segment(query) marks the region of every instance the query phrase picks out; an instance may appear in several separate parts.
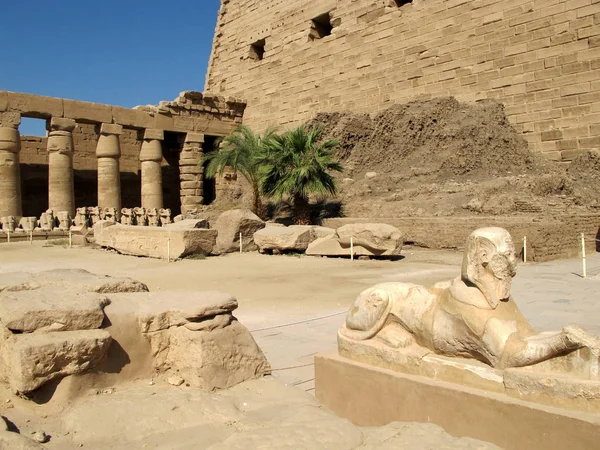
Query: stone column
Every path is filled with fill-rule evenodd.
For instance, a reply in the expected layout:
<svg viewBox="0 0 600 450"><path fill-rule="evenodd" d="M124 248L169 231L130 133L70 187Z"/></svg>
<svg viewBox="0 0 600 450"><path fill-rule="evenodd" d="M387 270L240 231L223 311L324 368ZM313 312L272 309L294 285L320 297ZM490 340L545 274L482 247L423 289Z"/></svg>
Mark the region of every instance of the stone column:
<svg viewBox="0 0 600 450"><path fill-rule="evenodd" d="M50 130L47 143L49 173L48 196L48 205L55 213L67 211L72 219L75 214L73 167L73 159L74 147L72 133L77 123L74 120L66 118L52 118L50 124Z"/></svg>
<svg viewBox="0 0 600 450"><path fill-rule="evenodd" d="M120 170L119 166L120 150L119 136L122 132L122 126L117 124L108 124L104 123L101 127L101 131L97 146L96 152L98 172L98 206L103 209L108 207L114 208L120 213L121 207Z"/></svg>
<svg viewBox="0 0 600 450"><path fill-rule="evenodd" d="M19 154L21 147L20 135L18 129L21 119L20 113L7 112L5 113L0 113L0 217L9 216L22 217L22 211L21 188L20 173L20 165Z"/></svg>
<svg viewBox="0 0 600 450"><path fill-rule="evenodd" d="M184 143L179 162L180 170L180 187L181 209L182 214L194 209L199 208L203 203L203 168L201 164L202 156L202 145L204 141L204 135L199 133L187 133Z"/></svg>
<svg viewBox="0 0 600 450"><path fill-rule="evenodd" d="M147 209L156 208L158 209L163 208L163 197L161 163L163 158L161 141L165 138L163 130L151 129L146 129L140 154L141 170L141 206Z"/></svg>

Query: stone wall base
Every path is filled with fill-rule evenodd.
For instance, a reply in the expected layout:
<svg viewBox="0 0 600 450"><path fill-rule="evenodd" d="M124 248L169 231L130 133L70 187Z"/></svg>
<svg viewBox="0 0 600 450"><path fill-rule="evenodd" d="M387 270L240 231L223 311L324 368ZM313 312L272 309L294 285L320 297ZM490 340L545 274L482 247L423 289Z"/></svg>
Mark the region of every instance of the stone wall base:
<svg viewBox="0 0 600 450"><path fill-rule="evenodd" d="M335 354L315 356L316 398L325 406L340 416L348 419L358 426L382 426L392 421L434 423L444 428L449 434L459 437L469 437L493 443L507 450L531 450L536 449L553 450L595 448L600 440L600 414L578 413L517 400L504 395L400 373L355 362Z"/></svg>

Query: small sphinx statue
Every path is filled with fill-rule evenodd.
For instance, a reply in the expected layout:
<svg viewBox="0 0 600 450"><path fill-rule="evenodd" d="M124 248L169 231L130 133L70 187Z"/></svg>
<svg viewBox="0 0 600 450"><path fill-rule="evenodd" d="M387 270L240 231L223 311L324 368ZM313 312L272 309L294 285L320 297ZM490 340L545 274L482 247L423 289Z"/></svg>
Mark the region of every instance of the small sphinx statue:
<svg viewBox="0 0 600 450"><path fill-rule="evenodd" d="M146 211L146 209L142 207L137 207L133 209L133 210L135 217L136 225L141 226L147 226L148 224L148 217Z"/></svg>
<svg viewBox="0 0 600 450"><path fill-rule="evenodd" d="M511 235L503 228L481 228L473 232L468 239L460 276L448 283L427 287L406 283L382 283L362 292L353 304L339 333L339 338L351 342L374 340L400 352L414 350L422 354L431 353L452 357L460 357L477 360L497 369L528 366L561 356L582 348L588 348L597 360L600 353L600 338L576 326L568 326L558 332L536 332L520 311L510 294L511 282L516 273L517 260Z"/></svg>
<svg viewBox="0 0 600 450"><path fill-rule="evenodd" d="M36 226L37 221L37 217L28 216L30 217L22 217L19 223L19 225L25 232L29 232L34 230Z"/></svg>
<svg viewBox="0 0 600 450"><path fill-rule="evenodd" d="M91 221L91 226L95 225L98 221L103 220L103 211L97 206L95 207L89 207L88 206L87 211L90 223Z"/></svg>
<svg viewBox="0 0 600 450"><path fill-rule="evenodd" d="M149 208L147 211L148 225L151 226L157 226L159 225L160 217L157 208Z"/></svg>
<svg viewBox="0 0 600 450"><path fill-rule="evenodd" d="M76 208L76 214L73 220L73 224L78 227L83 226L88 226L90 225L89 221L88 210L86 207L79 207L81 208Z"/></svg>
<svg viewBox="0 0 600 450"><path fill-rule="evenodd" d="M13 216L7 216L0 218L0 219L2 226L2 231L11 233L15 232L15 230L17 226L16 218Z"/></svg>
<svg viewBox="0 0 600 450"><path fill-rule="evenodd" d="M161 208L159 211L160 221L160 226L164 226L172 223L171 215L171 211L169 208L163 209L165 208Z"/></svg>
<svg viewBox="0 0 600 450"><path fill-rule="evenodd" d="M43 231L52 231L55 227L55 219L54 214L52 209L49 209L41 214L39 221L39 229Z"/></svg>
<svg viewBox="0 0 600 450"><path fill-rule="evenodd" d="M103 211L103 220L105 220L116 223L119 221L117 208L111 207L105 207Z"/></svg>
<svg viewBox="0 0 600 450"><path fill-rule="evenodd" d="M70 215L67 211L59 211L61 212L57 212L55 220L56 227L54 228L57 230L63 231L67 231L70 229L72 222Z"/></svg>
<svg viewBox="0 0 600 450"><path fill-rule="evenodd" d="M134 225L135 223L135 216L132 208L122 208L121 211L121 224L126 225Z"/></svg>

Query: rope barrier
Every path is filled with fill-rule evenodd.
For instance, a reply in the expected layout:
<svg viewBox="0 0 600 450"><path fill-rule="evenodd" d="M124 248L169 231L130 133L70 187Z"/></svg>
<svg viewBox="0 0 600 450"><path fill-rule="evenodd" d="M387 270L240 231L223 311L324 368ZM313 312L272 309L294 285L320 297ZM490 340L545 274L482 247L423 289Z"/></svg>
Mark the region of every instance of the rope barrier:
<svg viewBox="0 0 600 450"><path fill-rule="evenodd" d="M300 321L266 327L252 330L249 332L255 332L279 328L306 323L313 321L319 320L347 313L347 309L342 311L326 315L308 319Z"/></svg>

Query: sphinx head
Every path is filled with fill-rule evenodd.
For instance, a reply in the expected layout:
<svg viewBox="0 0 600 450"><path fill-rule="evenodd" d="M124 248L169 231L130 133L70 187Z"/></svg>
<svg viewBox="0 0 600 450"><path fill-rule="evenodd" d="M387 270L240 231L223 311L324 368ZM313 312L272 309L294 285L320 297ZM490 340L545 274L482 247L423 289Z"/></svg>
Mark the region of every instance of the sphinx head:
<svg viewBox="0 0 600 450"><path fill-rule="evenodd" d="M465 253L463 259L461 275L462 279L466 284L476 286L485 297L491 308L496 308L498 302L509 300L512 279L516 273L517 260L511 236L506 229L491 227L477 229L469 236Z"/></svg>

